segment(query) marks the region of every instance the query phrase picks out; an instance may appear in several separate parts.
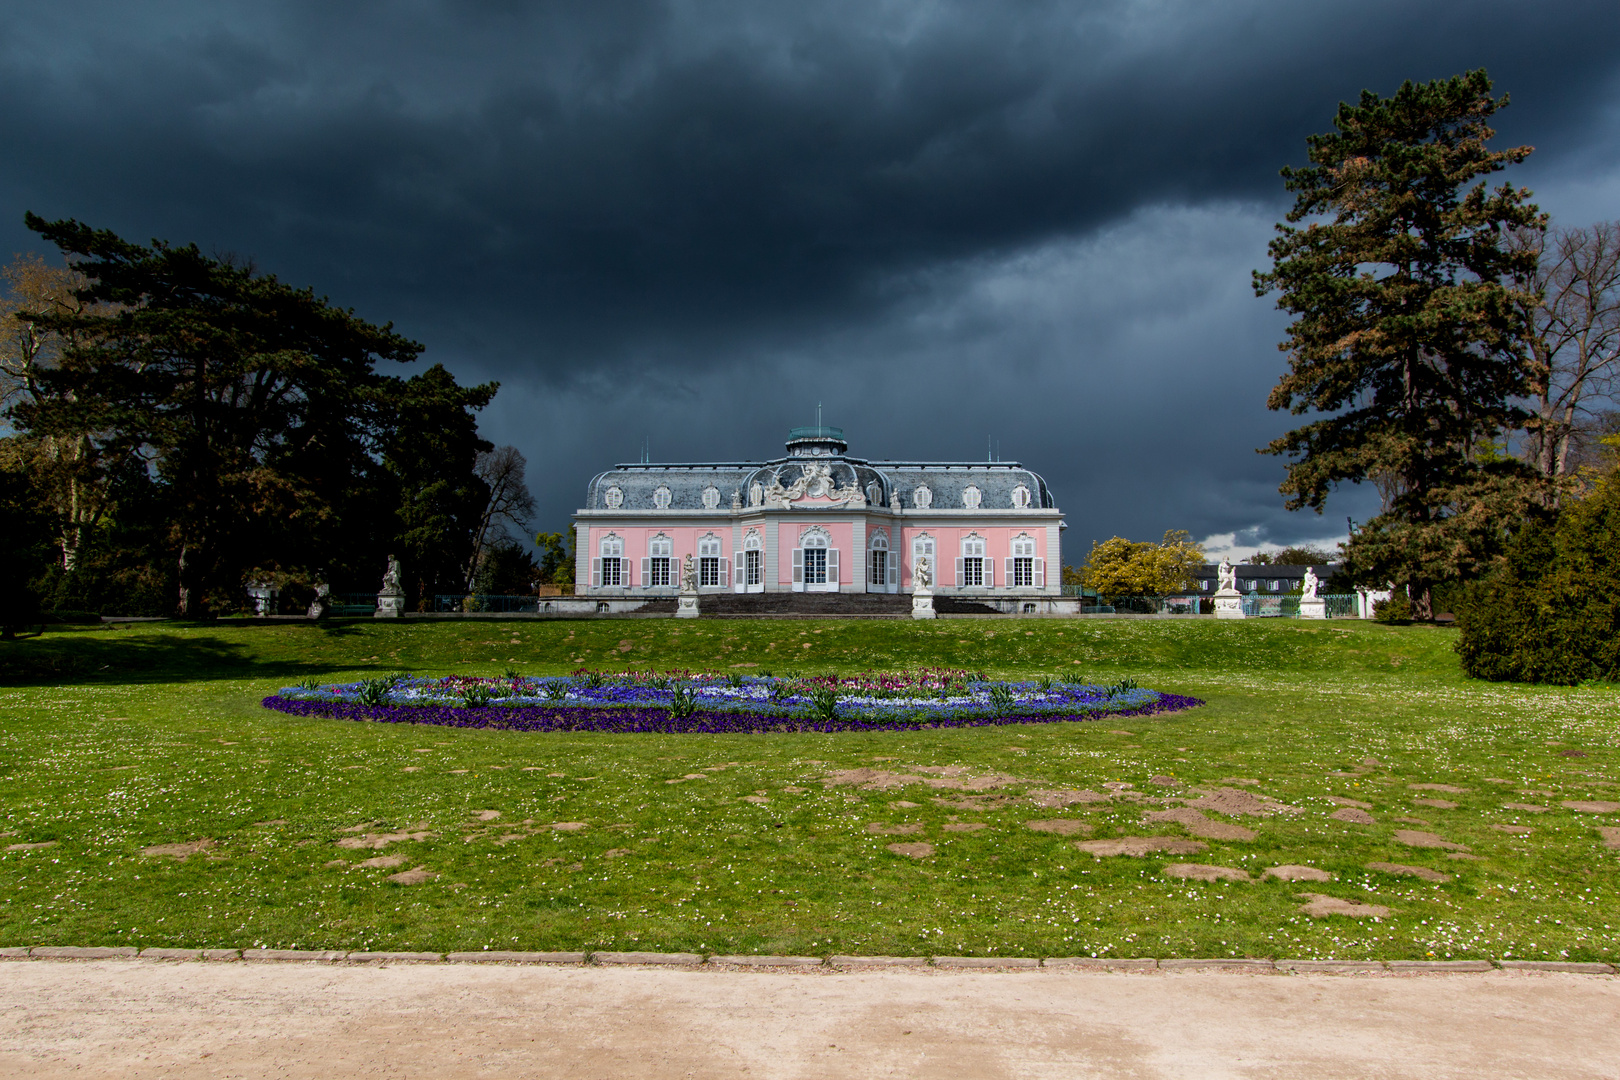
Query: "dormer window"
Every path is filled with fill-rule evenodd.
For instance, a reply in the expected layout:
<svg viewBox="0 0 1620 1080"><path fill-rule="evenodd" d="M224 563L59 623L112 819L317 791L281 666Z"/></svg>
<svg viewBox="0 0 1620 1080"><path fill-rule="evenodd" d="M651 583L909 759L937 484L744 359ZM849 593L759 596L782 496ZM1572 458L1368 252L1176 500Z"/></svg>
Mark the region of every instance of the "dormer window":
<svg viewBox="0 0 1620 1080"><path fill-rule="evenodd" d="M932 502L932 493L930 488L925 484L919 486L914 490L913 497L913 506L920 509L930 507Z"/></svg>
<svg viewBox="0 0 1620 1080"><path fill-rule="evenodd" d="M603 494L603 503L609 508L616 509L622 507L624 496L623 490L617 486L610 486Z"/></svg>
<svg viewBox="0 0 1620 1080"><path fill-rule="evenodd" d="M1011 497L1012 507L1019 509L1024 509L1029 508L1031 501L1031 491L1026 485L1020 485L1014 488Z"/></svg>
<svg viewBox="0 0 1620 1080"><path fill-rule="evenodd" d="M672 495L670 488L664 485L660 485L653 493L653 502L655 507L659 509L668 509L671 503Z"/></svg>
<svg viewBox="0 0 1620 1080"><path fill-rule="evenodd" d="M701 497L703 507L712 510L718 508L720 504L721 494L718 488L713 485L709 485L703 489Z"/></svg>
<svg viewBox="0 0 1620 1080"><path fill-rule="evenodd" d="M964 507L970 509L976 509L980 507L982 500L982 492L978 487L969 485L962 493L962 502Z"/></svg>

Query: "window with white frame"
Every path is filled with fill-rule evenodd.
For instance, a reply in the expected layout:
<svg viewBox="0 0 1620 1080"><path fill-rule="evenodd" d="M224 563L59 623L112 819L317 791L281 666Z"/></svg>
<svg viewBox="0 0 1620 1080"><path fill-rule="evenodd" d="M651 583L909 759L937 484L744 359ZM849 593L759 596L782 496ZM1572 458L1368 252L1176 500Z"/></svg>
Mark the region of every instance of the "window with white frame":
<svg viewBox="0 0 1620 1080"><path fill-rule="evenodd" d="M889 545L887 535L883 530L877 530L871 539L868 557L868 581L870 586L887 587L889 580Z"/></svg>
<svg viewBox="0 0 1620 1080"><path fill-rule="evenodd" d="M1034 576L1035 560L1035 541L1025 534L1017 537L1011 542L1010 572L1007 580L1012 587L1033 587L1035 582Z"/></svg>
<svg viewBox="0 0 1620 1080"><path fill-rule="evenodd" d="M1013 507L1019 509L1024 509L1029 507L1031 503L1031 491L1026 485L1019 485L1012 490L1011 501Z"/></svg>
<svg viewBox="0 0 1620 1080"><path fill-rule="evenodd" d="M615 485L608 488L603 494L603 499L604 503L607 507L616 509L622 506L623 502L624 494L622 489Z"/></svg>
<svg viewBox="0 0 1620 1080"><path fill-rule="evenodd" d="M721 541L711 533L701 538L698 543L699 581L700 587L717 587L722 584L721 563Z"/></svg>
<svg viewBox="0 0 1620 1080"><path fill-rule="evenodd" d="M983 587L988 584L986 570L985 541L976 534L970 534L961 541L961 555L957 561L957 583L959 587Z"/></svg>
<svg viewBox="0 0 1620 1080"><path fill-rule="evenodd" d="M803 558L803 583L808 586L815 585L825 585L828 581L828 539L824 534L812 533L802 538Z"/></svg>
<svg viewBox="0 0 1620 1080"><path fill-rule="evenodd" d="M743 541L743 578L745 587L761 586L763 582L763 558L761 538L756 531L750 531Z"/></svg>
<svg viewBox="0 0 1620 1080"><path fill-rule="evenodd" d="M623 539L614 534L609 534L600 540L597 564L593 571L594 584L606 587L618 587L627 584L627 574L625 564Z"/></svg>
<svg viewBox="0 0 1620 1080"><path fill-rule="evenodd" d="M931 506L932 500L932 493L930 488L925 484L919 486L914 490L913 497L913 505L917 508L927 508Z"/></svg>
<svg viewBox="0 0 1620 1080"><path fill-rule="evenodd" d="M674 584L672 541L666 535L658 534L649 541L648 551L649 555L647 568L643 575L645 585L649 587L668 587Z"/></svg>
<svg viewBox="0 0 1620 1080"><path fill-rule="evenodd" d="M982 500L982 491L976 486L971 485L962 492L962 502L964 507L970 509L976 509L980 507Z"/></svg>
<svg viewBox="0 0 1620 1080"><path fill-rule="evenodd" d="M718 508L720 504L721 494L718 488L713 485L709 485L703 489L701 496L702 504L706 509L714 509Z"/></svg>
<svg viewBox="0 0 1620 1080"><path fill-rule="evenodd" d="M653 502L655 507L659 509L667 509L671 505L672 493L670 488L662 484L653 492Z"/></svg>

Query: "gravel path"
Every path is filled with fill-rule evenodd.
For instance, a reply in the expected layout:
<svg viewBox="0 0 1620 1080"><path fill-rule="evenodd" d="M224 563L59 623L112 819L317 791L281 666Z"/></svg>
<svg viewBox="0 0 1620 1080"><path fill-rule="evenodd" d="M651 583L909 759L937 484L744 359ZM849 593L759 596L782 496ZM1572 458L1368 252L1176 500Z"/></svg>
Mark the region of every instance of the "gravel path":
<svg viewBox="0 0 1620 1080"><path fill-rule="evenodd" d="M1310 974L882 971L794 973L724 970L449 965L209 964L124 960L79 962L14 961L0 964L0 1077L413 1077L724 1078L1091 1078L1423 1078L1620 1078L1620 977L1511 972L1370 976Z"/></svg>

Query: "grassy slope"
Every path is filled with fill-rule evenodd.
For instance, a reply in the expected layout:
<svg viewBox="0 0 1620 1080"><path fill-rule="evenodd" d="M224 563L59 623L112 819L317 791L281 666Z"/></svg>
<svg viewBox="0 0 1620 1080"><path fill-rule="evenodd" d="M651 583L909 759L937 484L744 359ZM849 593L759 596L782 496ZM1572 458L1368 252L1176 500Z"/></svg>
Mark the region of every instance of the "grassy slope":
<svg viewBox="0 0 1620 1080"><path fill-rule="evenodd" d="M11 843L58 841L53 847L0 854L0 943L428 949L601 948L784 952L1620 958L1619 852L1605 849L1595 829L1620 820L1562 810L1561 799L1620 800L1613 689L1549 689L1469 683L1458 676L1448 631L1340 623L1167 621L718 622L620 621L85 628L0 647L0 668L78 666L90 673L70 684L0 688L0 829ZM298 679L393 670L495 673L509 664L531 674L639 666L815 671L935 665L1110 681L1121 676L1207 699L1208 706L1176 717L1112 723L845 735L693 736L526 735L294 719L259 708L260 696ZM1014 774L1033 788L1127 782L1151 793L1155 774L1206 786L1243 776L1304 813L1241 821L1261 833L1255 842L1216 842L1194 860L1258 871L1276 863L1309 863L1337 873L1334 883L1186 883L1161 876L1169 857L1096 859L1021 823L1061 815L1086 818L1101 836L1181 832L1177 824L1142 825L1142 806L1040 810L1021 800L983 812L938 805L928 787L869 792L821 785L828 769L875 765L900 771L953 764ZM1304 916L1297 894L1305 890L1389 905L1395 914L1382 922ZM1395 844L1396 816L1412 816L1481 857L1465 862ZM337 848L345 828L422 826L435 835L370 852ZM356 861L395 853L439 876L404 887ZM1430 866L1457 877L1443 886L1364 870L1374 860ZM1451 810L1414 805L1420 781L1468 787ZM144 846L206 838L217 846L183 861L140 855ZM1372 802L1377 825L1331 821L1332 795ZM885 850L896 839L933 842L934 857L916 861ZM923 824L917 836L870 835L871 822ZM990 826L972 834L943 830L953 818ZM1502 809L1515 800L1553 808L1540 815ZM1528 838L1492 830L1491 824L1530 825ZM553 822L585 822L575 833L543 828ZM1371 756L1383 766L1343 776Z"/></svg>

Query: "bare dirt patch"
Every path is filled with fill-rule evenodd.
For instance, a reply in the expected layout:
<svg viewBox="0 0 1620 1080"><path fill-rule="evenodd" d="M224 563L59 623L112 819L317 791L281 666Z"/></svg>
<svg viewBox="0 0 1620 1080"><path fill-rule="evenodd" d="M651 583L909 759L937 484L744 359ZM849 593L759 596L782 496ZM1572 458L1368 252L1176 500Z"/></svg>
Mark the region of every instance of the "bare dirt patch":
<svg viewBox="0 0 1620 1080"><path fill-rule="evenodd" d="M216 842L208 837L194 841L150 846L142 849L141 855L153 857L171 857L183 862L190 856L214 848Z"/></svg>
<svg viewBox="0 0 1620 1080"><path fill-rule="evenodd" d="M1083 804L1099 804L1108 802L1111 796L1086 789L1052 789L1029 792L1029 799L1036 805L1047 808L1061 808L1072 805Z"/></svg>
<svg viewBox="0 0 1620 1080"><path fill-rule="evenodd" d="M1457 808L1459 804L1448 800L1433 798L1413 798L1412 803L1419 805L1448 810Z"/></svg>
<svg viewBox="0 0 1620 1080"><path fill-rule="evenodd" d="M911 842L909 843L896 843L887 845L886 849L895 854L912 858L924 858L933 856L935 852L933 845L925 842Z"/></svg>
<svg viewBox="0 0 1620 1080"><path fill-rule="evenodd" d="M1563 801L1562 806L1572 811L1588 813L1613 813L1620 812L1620 802L1596 801Z"/></svg>
<svg viewBox="0 0 1620 1080"><path fill-rule="evenodd" d="M1075 842L1076 849L1098 857L1125 856L1142 856L1161 851L1173 854L1197 854L1208 850L1208 845L1201 842L1168 836L1128 836L1115 838Z"/></svg>
<svg viewBox="0 0 1620 1080"><path fill-rule="evenodd" d="M1283 803L1279 800L1257 793L1229 787L1211 789L1195 789L1200 797L1184 800L1184 806L1208 810L1227 815L1270 816L1280 814L1292 814L1300 812L1300 808Z"/></svg>
<svg viewBox="0 0 1620 1080"><path fill-rule="evenodd" d="M3 850L10 852L44 849L57 846L58 841L44 841L46 842L28 843L21 843L9 845Z"/></svg>
<svg viewBox="0 0 1620 1080"><path fill-rule="evenodd" d="M1334 915L1341 915L1357 918L1387 918L1391 912L1389 907L1312 893L1303 893L1299 896L1309 901L1300 908L1305 913L1314 918L1322 918Z"/></svg>
<svg viewBox="0 0 1620 1080"><path fill-rule="evenodd" d="M1199 810L1187 807L1148 812L1144 816L1144 822L1174 822L1182 825L1192 835L1207 839L1251 841L1259 836L1255 831L1233 824L1211 820Z"/></svg>
<svg viewBox="0 0 1620 1080"><path fill-rule="evenodd" d="M1412 783L1407 785L1409 790L1425 790L1459 794L1468 792L1470 788L1441 783Z"/></svg>
<svg viewBox="0 0 1620 1080"><path fill-rule="evenodd" d="M927 766L918 768L915 774L901 773L878 769L862 768L832 772L821 780L827 786L854 786L864 790L889 790L919 784L942 790L981 791L1028 782L1008 774L994 773L974 776L965 766Z"/></svg>
<svg viewBox="0 0 1620 1080"><path fill-rule="evenodd" d="M1453 876L1424 867L1384 862L1371 862L1366 865L1367 869L1402 876L1409 876L1436 883L1446 883L1453 880Z"/></svg>
<svg viewBox="0 0 1620 1080"><path fill-rule="evenodd" d="M1516 835L1529 835L1535 831L1530 827L1507 824L1493 824L1489 827L1494 830Z"/></svg>
<svg viewBox="0 0 1620 1080"><path fill-rule="evenodd" d="M1004 806L1012 801L1011 797L1003 795L982 795L980 796L968 796L954 799L937 797L931 800L937 805L947 808L969 810L990 810ZM897 802L896 806L906 805Z"/></svg>
<svg viewBox="0 0 1620 1080"><path fill-rule="evenodd" d="M768 797L757 795L742 796L742 801L755 804L764 804L770 801Z"/></svg>
<svg viewBox="0 0 1620 1080"><path fill-rule="evenodd" d="M1620 850L1620 827L1599 827L1597 830L1606 848Z"/></svg>
<svg viewBox="0 0 1620 1080"><path fill-rule="evenodd" d="M390 833L366 833L358 837L345 837L335 842L338 847L351 849L380 849L392 843L404 841L422 841L432 838L434 834L429 831L422 830L410 832L405 831Z"/></svg>
<svg viewBox="0 0 1620 1080"><path fill-rule="evenodd" d="M1149 779L1149 783L1157 786L1166 787L1172 787L1179 786L1182 782L1171 776L1154 776Z"/></svg>
<svg viewBox="0 0 1620 1080"><path fill-rule="evenodd" d="M987 823L963 823L959 822L945 824L942 829L947 832L964 833L977 831L985 829L989 827Z"/></svg>
<svg viewBox="0 0 1620 1080"><path fill-rule="evenodd" d="M420 884L434 879L439 875L429 871L424 867L419 867L389 876L386 880L402 885L411 885Z"/></svg>
<svg viewBox="0 0 1620 1080"><path fill-rule="evenodd" d="M353 864L358 868L390 868L403 865L406 860L401 856L378 856Z"/></svg>
<svg viewBox="0 0 1620 1080"><path fill-rule="evenodd" d="M1241 869L1203 864L1173 863L1165 866L1162 872L1167 876L1180 879L1206 881L1211 882L1221 880L1251 881L1250 875Z"/></svg>
<svg viewBox="0 0 1620 1080"><path fill-rule="evenodd" d="M603 854L603 858L617 858L626 856L632 854L632 849L626 848L616 848L607 850Z"/></svg>
<svg viewBox="0 0 1620 1080"><path fill-rule="evenodd" d="M1465 845L1449 841L1433 833L1415 830L1396 830L1394 837L1395 841L1404 845L1419 848L1443 849L1453 851L1467 852L1469 848Z"/></svg>
<svg viewBox="0 0 1620 1080"><path fill-rule="evenodd" d="M1327 801L1335 805L1345 807L1352 807L1370 811L1373 807L1373 804L1364 801L1342 797L1334 796L1328 796Z"/></svg>
<svg viewBox="0 0 1620 1080"><path fill-rule="evenodd" d="M474 816L479 821L486 822L498 819L501 815L501 811L497 810L484 810L476 812Z"/></svg>
<svg viewBox="0 0 1620 1080"><path fill-rule="evenodd" d="M1039 819L1025 822L1025 826L1033 831L1063 835L1070 835L1088 833L1092 832L1094 828L1092 824L1079 819Z"/></svg>
<svg viewBox="0 0 1620 1080"><path fill-rule="evenodd" d="M588 827L587 823L579 822L555 822L548 825L552 830L566 832L574 832L582 830Z"/></svg>
<svg viewBox="0 0 1620 1080"><path fill-rule="evenodd" d="M1530 813L1543 813L1547 812L1548 808L1543 806L1532 804L1512 803L1503 804L1504 808Z"/></svg>
<svg viewBox="0 0 1620 1080"><path fill-rule="evenodd" d="M1353 807L1345 807L1328 814L1331 819L1349 823L1362 824L1375 824L1375 818L1365 810Z"/></svg>
<svg viewBox="0 0 1620 1080"><path fill-rule="evenodd" d="M1268 868L1261 877L1270 877L1285 881L1329 881L1334 880L1335 875L1319 868L1304 865L1286 864Z"/></svg>
<svg viewBox="0 0 1620 1080"><path fill-rule="evenodd" d="M910 835L920 833L924 830L924 825L917 823L894 825L878 822L872 822L865 825L865 831L870 834L879 835Z"/></svg>

